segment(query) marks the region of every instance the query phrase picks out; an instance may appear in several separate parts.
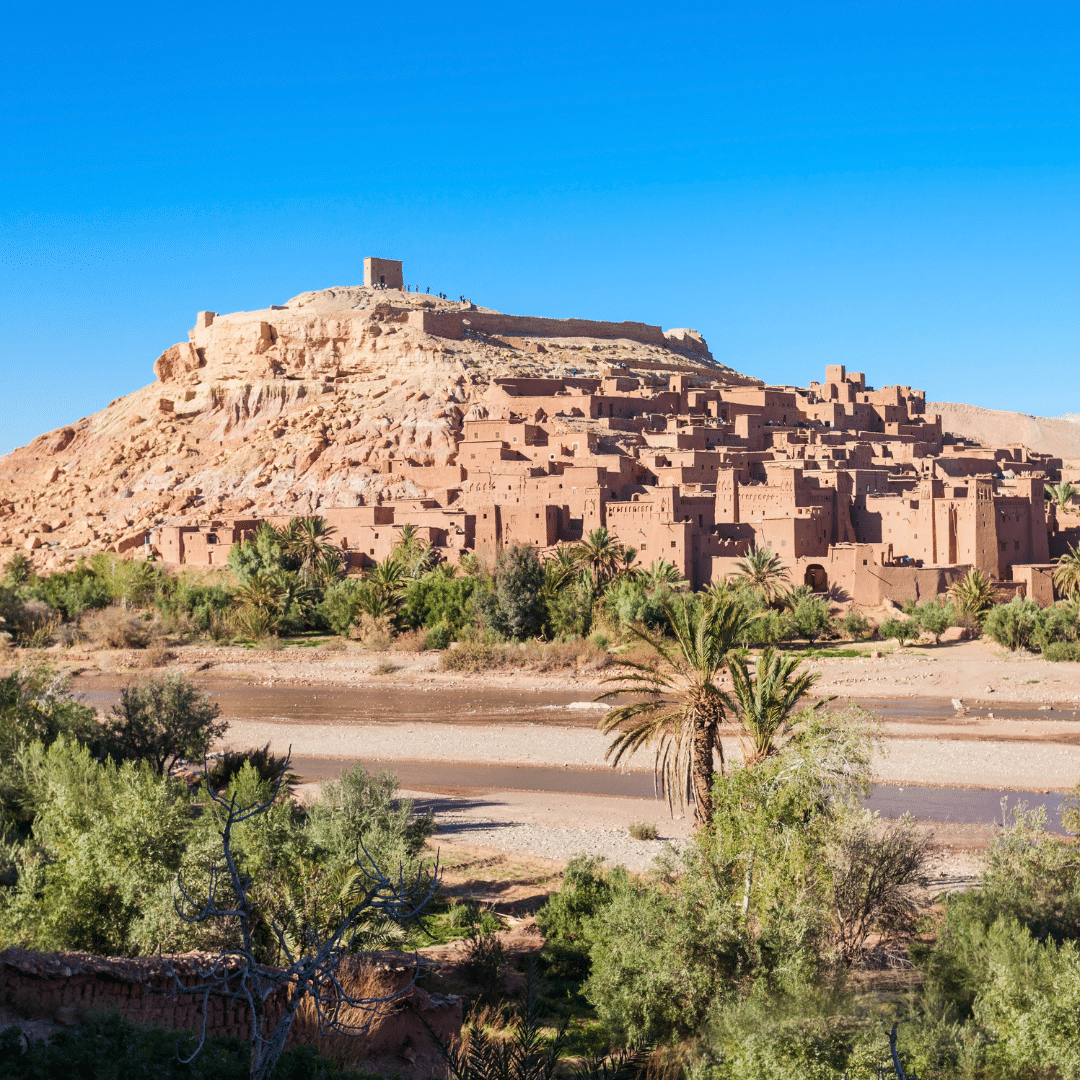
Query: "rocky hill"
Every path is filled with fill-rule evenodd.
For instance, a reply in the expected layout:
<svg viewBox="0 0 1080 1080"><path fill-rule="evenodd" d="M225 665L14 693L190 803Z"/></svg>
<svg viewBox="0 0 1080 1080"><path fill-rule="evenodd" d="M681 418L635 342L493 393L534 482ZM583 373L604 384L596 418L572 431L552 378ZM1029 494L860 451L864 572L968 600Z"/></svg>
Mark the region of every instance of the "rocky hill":
<svg viewBox="0 0 1080 1080"><path fill-rule="evenodd" d="M153 364L157 380L95 414L48 433L0 459L0 543L40 551L37 561L47 567L62 565L83 550L123 550L137 545L148 526L234 514L307 514L323 506L351 506L374 498L419 495L387 470L391 458L436 465L452 463L462 419L486 414L485 394L496 378L509 376L604 375L614 371L701 373L738 385L758 382L716 364L696 331L665 331L641 325L508 318L488 309L422 294L346 286L301 294L282 306L223 315L201 312L188 340L171 347Z"/></svg>
<svg viewBox="0 0 1080 1080"><path fill-rule="evenodd" d="M1061 458L1065 463L1080 466L1080 425L1067 417L1045 418L1014 412L990 410L964 404L940 402L926 402L927 413L941 413L943 430L960 436L967 440L992 445L1022 444L1033 450Z"/></svg>

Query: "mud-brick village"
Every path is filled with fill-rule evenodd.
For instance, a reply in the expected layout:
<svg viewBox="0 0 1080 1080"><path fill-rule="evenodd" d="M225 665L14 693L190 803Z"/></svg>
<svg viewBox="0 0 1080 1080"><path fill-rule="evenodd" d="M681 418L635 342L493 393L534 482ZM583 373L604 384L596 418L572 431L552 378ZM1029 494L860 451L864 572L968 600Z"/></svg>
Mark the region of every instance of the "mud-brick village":
<svg viewBox="0 0 1080 1080"><path fill-rule="evenodd" d="M972 567L993 579L999 592L1051 602L1053 559L1080 541L1080 518L1044 498L1047 487L1080 478L1062 459L1015 442L987 443L943 430L941 412L928 412L924 392L907 386L872 387L865 374L834 365L804 387L771 385L716 364L702 335L692 329L507 315L467 302L402 291L402 263L368 257L363 286L322 290L256 312L199 312L188 340L168 348L154 364L155 382L95 415L40 437L2 461L0 539L57 569L96 549L173 565L225 567L233 544L253 537L261 522L283 525L293 516L317 514L329 524L348 569L362 572L389 557L409 525L444 563L470 553L493 561L506 544L532 545L543 560L601 526L646 563L668 561L695 590L726 579L751 548L771 548L796 582L837 600L870 606L942 595Z"/></svg>

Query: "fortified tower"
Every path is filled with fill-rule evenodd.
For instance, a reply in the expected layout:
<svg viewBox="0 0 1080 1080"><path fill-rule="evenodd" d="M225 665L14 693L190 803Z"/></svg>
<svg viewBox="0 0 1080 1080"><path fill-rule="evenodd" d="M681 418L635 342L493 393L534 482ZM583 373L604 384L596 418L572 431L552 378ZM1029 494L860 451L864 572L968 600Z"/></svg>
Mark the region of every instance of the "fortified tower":
<svg viewBox="0 0 1080 1080"><path fill-rule="evenodd" d="M371 257L366 257L364 261L364 286L383 286L387 288L400 290L404 287L401 261Z"/></svg>

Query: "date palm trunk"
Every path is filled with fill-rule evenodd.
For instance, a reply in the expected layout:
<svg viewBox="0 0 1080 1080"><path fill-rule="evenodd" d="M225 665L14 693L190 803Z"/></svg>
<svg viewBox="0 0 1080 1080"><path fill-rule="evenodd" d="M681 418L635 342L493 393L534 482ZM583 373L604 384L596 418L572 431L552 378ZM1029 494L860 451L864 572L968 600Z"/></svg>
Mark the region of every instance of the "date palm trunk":
<svg viewBox="0 0 1080 1080"><path fill-rule="evenodd" d="M716 775L713 762L714 749L719 752L721 773L724 765L722 745L719 740L719 725L723 717L723 706L717 694L704 691L695 703L693 709L693 763L691 780L695 807L695 829L710 825L713 812L712 788Z"/></svg>

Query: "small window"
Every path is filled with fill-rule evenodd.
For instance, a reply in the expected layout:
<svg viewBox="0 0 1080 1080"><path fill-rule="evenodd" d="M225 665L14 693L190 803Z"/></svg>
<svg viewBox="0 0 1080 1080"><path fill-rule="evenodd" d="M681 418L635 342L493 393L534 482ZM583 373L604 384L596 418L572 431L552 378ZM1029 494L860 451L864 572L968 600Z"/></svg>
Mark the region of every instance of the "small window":
<svg viewBox="0 0 1080 1080"><path fill-rule="evenodd" d="M537 512L535 516L537 520L538 519L540 518L540 514L538 513Z"/></svg>
<svg viewBox="0 0 1080 1080"><path fill-rule="evenodd" d="M476 454L474 453L472 454L471 455L471 459L474 460L476 459Z"/></svg>
<svg viewBox="0 0 1080 1080"><path fill-rule="evenodd" d="M1014 550L1019 551L1020 549L1020 543L1017 539L1017 541L1014 541Z"/></svg>
<svg viewBox="0 0 1080 1080"><path fill-rule="evenodd" d="M485 512L483 515L483 519L486 520L488 516Z"/></svg>
<svg viewBox="0 0 1080 1080"><path fill-rule="evenodd" d="M376 539L376 541L379 537L379 534L377 533L374 534L374 539Z"/></svg>
<svg viewBox="0 0 1080 1080"><path fill-rule="evenodd" d="M513 443L517 443L519 441L518 440L517 436L514 436L512 440Z"/></svg>
<svg viewBox="0 0 1080 1080"><path fill-rule="evenodd" d="M642 543L640 546L640 550L643 551L647 550L647 543Z"/></svg>
<svg viewBox="0 0 1080 1080"><path fill-rule="evenodd" d="M370 555L374 556L375 554L375 549L370 549Z"/></svg>
<svg viewBox="0 0 1080 1080"><path fill-rule="evenodd" d="M674 540L673 539L670 543L671 548L675 548L676 546L676 541Z"/></svg>
<svg viewBox="0 0 1080 1080"><path fill-rule="evenodd" d="M781 545L782 547L786 547L786 539L782 539L781 541Z"/></svg>

